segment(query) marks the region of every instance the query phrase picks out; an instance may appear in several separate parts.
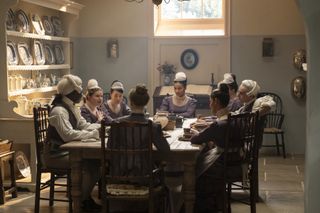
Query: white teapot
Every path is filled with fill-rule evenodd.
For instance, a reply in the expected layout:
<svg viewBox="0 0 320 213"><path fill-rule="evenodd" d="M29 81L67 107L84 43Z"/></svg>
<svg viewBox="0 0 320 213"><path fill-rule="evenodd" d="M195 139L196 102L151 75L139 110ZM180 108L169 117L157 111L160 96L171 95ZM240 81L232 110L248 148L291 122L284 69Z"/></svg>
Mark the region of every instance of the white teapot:
<svg viewBox="0 0 320 213"><path fill-rule="evenodd" d="M16 101L18 105L18 113L22 115L24 115L28 114L28 102L29 102L26 96L19 96L16 100Z"/></svg>

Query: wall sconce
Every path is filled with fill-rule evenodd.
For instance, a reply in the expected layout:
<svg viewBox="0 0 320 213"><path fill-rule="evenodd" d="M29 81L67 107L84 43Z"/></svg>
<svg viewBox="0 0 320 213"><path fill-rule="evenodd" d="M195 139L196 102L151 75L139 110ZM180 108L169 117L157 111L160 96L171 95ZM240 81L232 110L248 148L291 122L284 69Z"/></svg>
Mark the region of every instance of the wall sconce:
<svg viewBox="0 0 320 213"><path fill-rule="evenodd" d="M107 54L108 58L110 58L115 59L119 57L119 44L117 39L110 39L107 43Z"/></svg>
<svg viewBox="0 0 320 213"><path fill-rule="evenodd" d="M273 57L274 55L274 42L272 38L263 38L262 49L262 56L265 57Z"/></svg>

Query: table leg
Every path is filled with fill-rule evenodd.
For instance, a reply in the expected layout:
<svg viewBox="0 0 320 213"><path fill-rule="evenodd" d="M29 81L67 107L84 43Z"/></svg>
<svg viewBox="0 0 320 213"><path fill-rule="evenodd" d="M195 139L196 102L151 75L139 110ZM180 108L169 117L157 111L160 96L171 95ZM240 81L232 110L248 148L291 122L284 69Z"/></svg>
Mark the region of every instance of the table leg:
<svg viewBox="0 0 320 213"><path fill-rule="evenodd" d="M195 196L195 167L194 163L184 163L184 170L183 189L183 195L185 207L185 213L192 213L194 208Z"/></svg>
<svg viewBox="0 0 320 213"><path fill-rule="evenodd" d="M71 191L73 203L73 211L76 212L81 212L81 199L82 191L81 193L82 174L82 164L81 153L80 155L81 150L77 150L75 151L71 151L70 154L71 174L72 186Z"/></svg>

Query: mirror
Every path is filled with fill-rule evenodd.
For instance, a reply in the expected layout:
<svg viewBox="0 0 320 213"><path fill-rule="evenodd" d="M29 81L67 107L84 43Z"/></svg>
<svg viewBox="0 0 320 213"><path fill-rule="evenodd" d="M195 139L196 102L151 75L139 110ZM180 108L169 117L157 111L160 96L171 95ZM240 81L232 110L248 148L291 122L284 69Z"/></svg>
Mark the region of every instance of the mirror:
<svg viewBox="0 0 320 213"><path fill-rule="evenodd" d="M299 70L303 70L303 64L306 63L306 51L304 49L301 49L297 50L297 51L293 53L293 64L295 68Z"/></svg>
<svg viewBox="0 0 320 213"><path fill-rule="evenodd" d="M300 76L299 76L295 78L294 78L291 83L291 92L293 96L294 97L300 99L304 98L304 97L306 93L306 83L304 77Z"/></svg>

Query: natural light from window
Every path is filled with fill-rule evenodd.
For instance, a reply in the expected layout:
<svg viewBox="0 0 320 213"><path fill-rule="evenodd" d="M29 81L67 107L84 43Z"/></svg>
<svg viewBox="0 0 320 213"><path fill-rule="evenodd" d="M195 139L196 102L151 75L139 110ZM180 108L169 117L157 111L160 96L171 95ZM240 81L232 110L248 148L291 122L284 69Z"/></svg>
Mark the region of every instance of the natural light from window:
<svg viewBox="0 0 320 213"><path fill-rule="evenodd" d="M203 19L203 18L207 19L222 18L223 13L222 12L223 9L222 0L199 0L183 1L181 2L177 0L172 0L169 4L163 3L161 6L161 18L164 19Z"/></svg>
<svg viewBox="0 0 320 213"><path fill-rule="evenodd" d="M227 33L225 33L226 0L192 0L188 1L170 0L170 3L166 4L167 3L163 2L160 7L155 7L155 23L155 35L158 36L223 36Z"/></svg>

